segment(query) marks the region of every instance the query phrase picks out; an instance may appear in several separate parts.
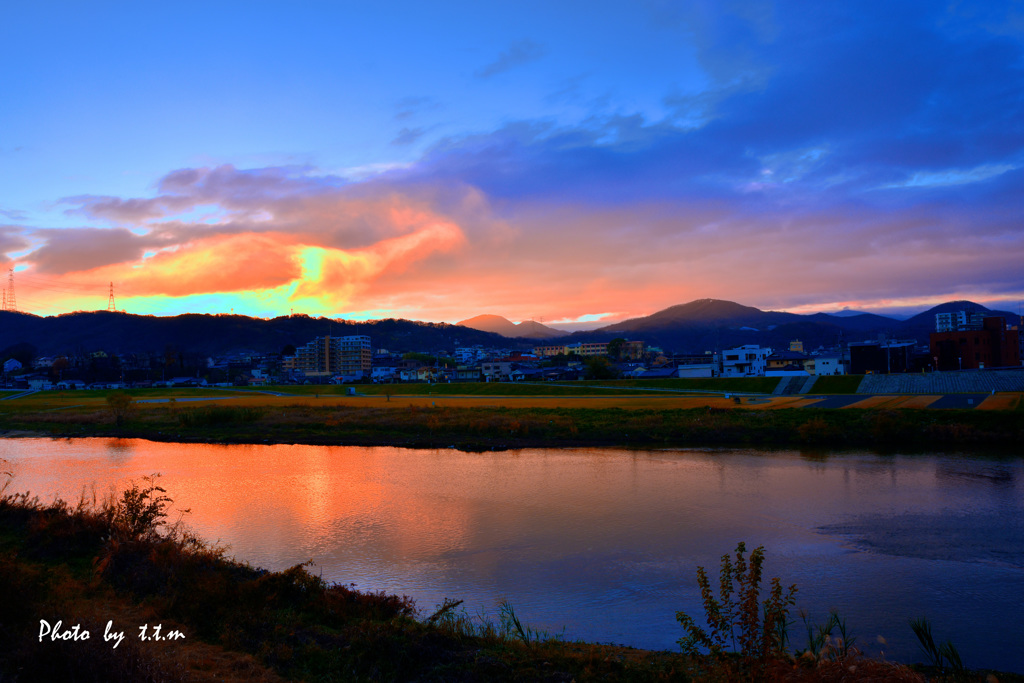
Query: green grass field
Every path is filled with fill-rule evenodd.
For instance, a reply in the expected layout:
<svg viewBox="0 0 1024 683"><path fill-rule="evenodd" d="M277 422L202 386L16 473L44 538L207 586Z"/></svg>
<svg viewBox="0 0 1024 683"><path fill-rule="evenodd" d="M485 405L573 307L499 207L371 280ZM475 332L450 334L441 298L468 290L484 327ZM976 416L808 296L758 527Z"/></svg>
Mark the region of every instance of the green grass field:
<svg viewBox="0 0 1024 683"><path fill-rule="evenodd" d="M157 388L141 388L121 390L76 390L54 391L40 391L29 395L18 401L35 402L71 402L76 400L100 398L104 399L115 391L124 391L137 400L151 398L209 397L214 396L232 396L239 395L239 391L232 388L216 388L161 387Z"/></svg>
<svg viewBox="0 0 1024 683"><path fill-rule="evenodd" d="M344 396L353 388L358 395L425 396L433 395L456 396L576 396L655 395L661 393L658 386L652 382L649 386L638 386L610 384L596 382L590 383L519 383L497 382L442 383L311 385L266 386L265 390L300 396ZM676 389L665 384L664 389ZM257 388L242 391L262 391Z"/></svg>
<svg viewBox="0 0 1024 683"><path fill-rule="evenodd" d="M734 392L771 394L781 380L776 377L737 377L735 378L678 378L660 379L592 380L576 382L561 382L553 383L565 386L581 386L594 385L627 388L646 388L668 390L704 392Z"/></svg>

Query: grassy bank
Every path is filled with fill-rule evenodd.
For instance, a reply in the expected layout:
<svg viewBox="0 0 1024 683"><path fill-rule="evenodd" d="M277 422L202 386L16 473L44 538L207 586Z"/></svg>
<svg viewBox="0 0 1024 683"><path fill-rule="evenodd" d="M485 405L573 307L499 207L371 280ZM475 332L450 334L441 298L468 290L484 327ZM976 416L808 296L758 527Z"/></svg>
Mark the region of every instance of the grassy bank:
<svg viewBox="0 0 1024 683"><path fill-rule="evenodd" d="M855 394L864 377L863 375L838 375L834 376L819 376L816 380L812 388L813 394Z"/></svg>
<svg viewBox="0 0 1024 683"><path fill-rule="evenodd" d="M599 384L603 386L625 388L642 388L665 389L693 392L730 392L771 394L781 381L776 377L728 377L726 378L670 378L656 379L592 380L572 382L556 382L564 386L584 387L590 384Z"/></svg>
<svg viewBox="0 0 1024 683"><path fill-rule="evenodd" d="M280 388L281 392L305 395L315 394L326 395L344 395L351 389L362 395L385 396L433 395L440 396L472 396L476 397L499 396L606 396L637 395L637 388L600 383L591 383L580 385L564 385L557 383L468 382L464 383L443 383L377 384L355 385L289 386ZM645 393L658 394L658 389L652 389Z"/></svg>
<svg viewBox="0 0 1024 683"><path fill-rule="evenodd" d="M842 410L764 409L757 403L738 403L722 398L688 398L688 408L659 408L671 399L634 399L630 409L613 407L618 403L601 398L581 398L570 407L498 406L482 403L409 398L294 401L269 397L258 400L223 401L200 404L174 402L130 405L120 419L104 400L78 403L11 401L0 404L0 434L28 433L53 436L118 436L180 441L388 445L423 447L456 447L473 450L544 446L692 447L697 446L848 447L944 450L984 449L1017 449L1024 438L1024 410L991 410L847 409ZM770 405L785 406L789 398Z"/></svg>
<svg viewBox="0 0 1024 683"><path fill-rule="evenodd" d="M656 652L554 639L521 623L508 603L493 620L471 620L455 600L421 611L410 598L380 593L360 593L344 585L328 584L302 565L274 573L237 562L165 519L169 499L153 480L146 480L107 500L44 504L25 495L0 494L0 672L0 680L23 681L334 681L338 680L435 681L735 681L739 680L836 681L925 681L926 677L904 666L865 658L852 649L813 640L796 656L783 647L784 638L769 647L750 644L737 651L703 654L693 645L702 632L689 618L680 616L683 652ZM931 680L983 681L987 672L931 671ZM774 624L737 608L737 629L775 629ZM753 584L752 573L737 578L746 595ZM774 599L773 615L786 617L786 605ZM1022 677L999 674L999 681L1021 681ZM753 568L760 548L750 557Z"/></svg>

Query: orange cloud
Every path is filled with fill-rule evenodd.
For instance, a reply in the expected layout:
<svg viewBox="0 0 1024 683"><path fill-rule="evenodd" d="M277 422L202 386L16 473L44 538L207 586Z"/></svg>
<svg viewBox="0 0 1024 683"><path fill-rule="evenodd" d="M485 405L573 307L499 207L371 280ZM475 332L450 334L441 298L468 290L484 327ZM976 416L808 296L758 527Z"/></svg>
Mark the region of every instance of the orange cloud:
<svg viewBox="0 0 1024 683"><path fill-rule="evenodd" d="M113 265L94 270L90 274L101 280L117 281L118 288L127 296L148 296L152 295L183 296L201 293L242 291L273 288L301 276L301 270L294 245L289 244L290 236L274 233L247 233L235 235L220 235L177 246L135 263Z"/></svg>
<svg viewBox="0 0 1024 683"><path fill-rule="evenodd" d="M307 246L303 248L304 275L294 295L298 299L307 298L342 304L350 302L354 294L368 287L371 282L384 274L404 271L436 252L452 251L464 244L465 238L460 228L452 222L436 221L425 225L406 235L384 240L364 249L346 250Z"/></svg>
<svg viewBox="0 0 1024 683"><path fill-rule="evenodd" d="M91 280L95 298L83 307L82 296L60 297L74 308L100 307L100 293L105 293L108 282L114 283L121 306L137 312L157 312L176 301L192 310L202 310L215 301L253 314L282 313L292 308L315 314L338 314L372 296L371 291L377 280L404 272L416 272L423 262L438 254L456 252L467 243L461 226L432 212L393 196L381 201L356 200L340 207L332 222L349 231L364 227L365 246L343 248L336 245L329 230L255 231L248 225L219 225L159 224L142 238L120 228L117 236L132 245L120 252L121 262L75 270L45 281L67 293L73 280L76 291ZM321 204L307 220L323 226L332 220ZM144 244L152 246L143 254ZM280 224L272 217L270 225ZM72 264L71 254L64 260Z"/></svg>

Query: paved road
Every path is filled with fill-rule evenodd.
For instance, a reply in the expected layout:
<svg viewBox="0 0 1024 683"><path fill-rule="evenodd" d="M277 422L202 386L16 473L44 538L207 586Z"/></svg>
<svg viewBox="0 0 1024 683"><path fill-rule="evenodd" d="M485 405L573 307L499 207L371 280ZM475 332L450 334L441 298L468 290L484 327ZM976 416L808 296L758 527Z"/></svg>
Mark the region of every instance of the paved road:
<svg viewBox="0 0 1024 683"><path fill-rule="evenodd" d="M0 400L11 400L21 398L38 392L39 390L32 389L34 390L28 390L21 393L16 394L6 397L0 398Z"/></svg>
<svg viewBox="0 0 1024 683"><path fill-rule="evenodd" d="M222 396L218 397L176 397L172 400L179 403L184 402L204 401L217 400L225 400L239 398L235 396ZM134 402L139 403L165 403L171 401L171 398L159 398L157 399L140 399Z"/></svg>
<svg viewBox="0 0 1024 683"><path fill-rule="evenodd" d="M806 396L802 398L811 399L823 399L813 404L802 407L809 408L836 409L845 407L870 398L870 396L862 395L839 395L835 396Z"/></svg>

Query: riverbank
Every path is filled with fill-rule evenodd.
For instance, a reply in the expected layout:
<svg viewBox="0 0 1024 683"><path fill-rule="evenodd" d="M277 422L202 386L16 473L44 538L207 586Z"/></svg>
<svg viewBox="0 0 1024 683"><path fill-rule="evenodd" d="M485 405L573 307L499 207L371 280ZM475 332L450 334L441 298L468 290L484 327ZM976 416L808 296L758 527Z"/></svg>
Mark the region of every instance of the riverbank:
<svg viewBox="0 0 1024 683"><path fill-rule="evenodd" d="M879 401L864 409L812 409L787 407L793 399L690 397L532 398L518 404L514 399L417 396L335 397L283 397L252 395L202 403L177 402L131 403L119 410L100 398L74 399L70 402L6 401L0 409L0 435L66 437L111 436L167 441L226 443L300 443L318 445L383 445L480 450L550 447L607 446L631 448L722 446L862 448L941 451L983 449L1016 451L1024 437L1024 414L1018 399L1009 410L929 410L888 406L899 403Z"/></svg>
<svg viewBox="0 0 1024 683"><path fill-rule="evenodd" d="M0 679L24 681L81 680L128 681L228 680L233 681L323 680L554 681L742 680L759 670L759 680L894 680L915 681L952 679L828 647L798 659L779 653L757 660L742 656L714 658L565 641L542 634L521 623L509 604L491 621L472 620L455 601L421 610L407 597L361 593L348 586L323 582L312 568L301 565L274 573L226 559L223 553L163 518L168 496L153 481L143 482L107 501L44 504L21 495L0 495L0 665ZM959 672L955 680L983 681L989 672ZM997 674L1000 681L1021 681L1021 676Z"/></svg>

